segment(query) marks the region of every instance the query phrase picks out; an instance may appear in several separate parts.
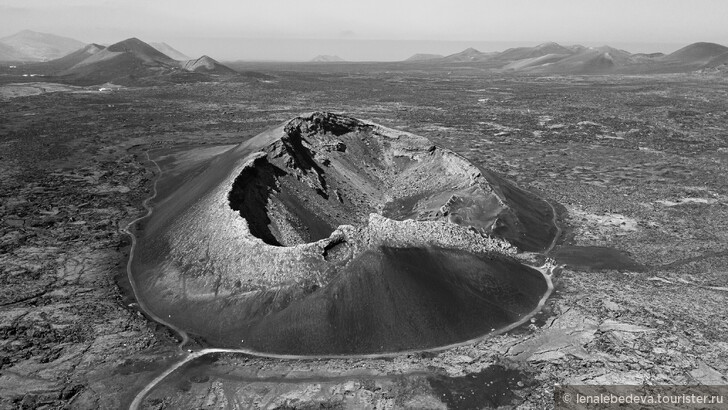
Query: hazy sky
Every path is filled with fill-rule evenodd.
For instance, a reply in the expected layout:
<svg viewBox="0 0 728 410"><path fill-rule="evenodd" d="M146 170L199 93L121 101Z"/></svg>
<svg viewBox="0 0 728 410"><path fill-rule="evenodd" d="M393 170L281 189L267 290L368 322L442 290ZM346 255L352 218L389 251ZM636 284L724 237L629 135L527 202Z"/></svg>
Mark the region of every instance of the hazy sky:
<svg viewBox="0 0 728 410"><path fill-rule="evenodd" d="M400 40L385 47L381 59L403 59L413 52L456 52L461 45L471 42L487 47L486 43L531 45L553 40L564 44L617 45L631 51L669 51L696 41L707 41L728 44L728 0L483 0L263 0L0 0L0 37L25 29L64 35L86 42L111 43L133 36L149 42L164 41L188 54L196 55L206 53L222 59L309 59L316 55L337 53L348 59L375 59L376 47L368 46L356 51L356 40ZM275 41L244 41L236 48L234 39L279 39ZM310 39L338 40L318 42ZM453 42L449 50L444 42ZM420 40L412 43L401 40Z"/></svg>

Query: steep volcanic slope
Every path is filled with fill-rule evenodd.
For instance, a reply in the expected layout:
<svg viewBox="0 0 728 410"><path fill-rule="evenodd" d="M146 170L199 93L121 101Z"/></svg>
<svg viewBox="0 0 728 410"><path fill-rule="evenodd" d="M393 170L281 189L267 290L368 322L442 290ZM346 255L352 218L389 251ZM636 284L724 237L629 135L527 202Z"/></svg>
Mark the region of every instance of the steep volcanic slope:
<svg viewBox="0 0 728 410"><path fill-rule="evenodd" d="M548 288L540 273L506 258L502 259L449 249L381 247L366 251L356 257L326 285L304 298L298 299L280 311L270 313L265 319L252 326L252 330L248 335L248 344L256 350L302 354L337 352L345 354L388 352L429 348L473 339L516 322L533 309ZM234 341L234 335L225 336Z"/></svg>
<svg viewBox="0 0 728 410"><path fill-rule="evenodd" d="M207 74L228 75L237 75L235 71L206 56L193 60L182 62L173 59L151 46L135 38L131 38L99 50L94 44L61 59L46 63L40 68L44 71L50 71L68 81L81 84L95 84L107 82L114 82L122 84L130 84L154 78L159 79L192 81L208 79Z"/></svg>
<svg viewBox="0 0 728 410"><path fill-rule="evenodd" d="M719 66L728 63L728 47L713 43L700 42L691 44L659 59L661 62L660 71L667 72L682 72L699 70Z"/></svg>
<svg viewBox="0 0 728 410"><path fill-rule="evenodd" d="M60 58L43 63L29 64L28 67L50 74L67 70L79 64L88 58L104 50L105 47L97 44L89 44L82 48Z"/></svg>
<svg viewBox="0 0 728 410"><path fill-rule="evenodd" d="M28 58L13 47L2 43L0 43L0 61L15 62L19 62Z"/></svg>
<svg viewBox="0 0 728 410"><path fill-rule="evenodd" d="M229 75L236 74L236 71L226 66L207 56L203 56L199 58L182 62L181 67L185 70L192 72L201 72L210 74Z"/></svg>
<svg viewBox="0 0 728 410"><path fill-rule="evenodd" d="M556 233L549 204L486 170L475 167L453 152L437 147L424 138L347 117L326 113L316 113L292 120L239 145L184 178L182 185L157 203L153 214L139 235L139 249L132 266L140 300L157 315L215 345L246 347L265 352L308 354L376 353L428 348L465 341L524 320L550 291L544 275L512 258L515 248L538 250L547 248Z"/></svg>
<svg viewBox="0 0 728 410"><path fill-rule="evenodd" d="M154 42L149 44L157 50L166 55L176 60L180 61L184 61L191 60L191 58L183 53L174 48L166 43L162 42Z"/></svg>
<svg viewBox="0 0 728 410"><path fill-rule="evenodd" d="M545 212L551 212L547 205L489 172L476 167L450 151L439 149L423 138L402 133L395 139L375 132L376 127L357 120L321 114L313 117L293 120L286 125L283 136L265 149L266 156L261 156L236 179L230 198L231 204L244 218L249 209L262 210L258 202L250 203L252 197L267 200L266 218L247 218L252 231L276 237L265 241L271 244L288 246L325 238L339 225L361 223L373 212L393 219L444 220L475 227L487 233L497 233L525 250L537 250L549 242L547 225L536 226L521 222L534 211L523 209L522 204L537 201ZM523 195L510 204L509 195ZM271 219L269 224L260 227L261 221Z"/></svg>
<svg viewBox="0 0 728 410"><path fill-rule="evenodd" d="M237 76L237 72L207 56L187 61L177 61L137 38L131 38L104 48L93 44L59 59L37 65L37 71L60 77L59 80L85 85L112 82L120 84L142 84L157 81L185 82L210 80L210 75L221 76Z"/></svg>
<svg viewBox="0 0 728 410"><path fill-rule="evenodd" d="M542 54L534 51L533 57L513 62L503 67L507 70L541 73L570 74L602 74L629 70L646 59L634 57L628 52L606 46L593 48L576 48L572 51L563 47L554 44L549 47L544 46L542 51L558 51L559 53Z"/></svg>
<svg viewBox="0 0 728 410"><path fill-rule="evenodd" d="M589 48L575 55L566 58L560 61L548 70L549 72L591 74L607 73L619 70L627 66L633 62L631 54L625 51L612 48L604 45L603 47Z"/></svg>
<svg viewBox="0 0 728 410"><path fill-rule="evenodd" d="M665 60L676 61L689 64L698 63L705 63L716 57L728 52L728 47L713 43L700 42L698 43L694 43L680 49L664 57Z"/></svg>
<svg viewBox="0 0 728 410"><path fill-rule="evenodd" d="M84 43L74 39L45 33L40 33L28 30L24 30L13 35L6 37L0 39L1 44L13 50L12 57L17 61L45 61L59 58L67 54L84 47Z"/></svg>
<svg viewBox="0 0 728 410"><path fill-rule="evenodd" d="M179 63L138 39L131 38L112 45L87 57L73 66L60 72L59 75L73 78L80 82L93 84L111 81L122 81L167 73L179 67Z"/></svg>

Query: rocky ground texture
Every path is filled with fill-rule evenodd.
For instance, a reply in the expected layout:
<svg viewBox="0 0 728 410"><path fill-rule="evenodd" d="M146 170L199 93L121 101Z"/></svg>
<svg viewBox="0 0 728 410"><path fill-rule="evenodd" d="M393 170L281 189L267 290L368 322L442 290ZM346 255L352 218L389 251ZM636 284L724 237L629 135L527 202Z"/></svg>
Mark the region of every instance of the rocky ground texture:
<svg viewBox="0 0 728 410"><path fill-rule="evenodd" d="M239 407L285 407L471 408L501 405L520 408L551 408L554 383L726 383L728 353L726 321L728 188L724 182L728 162L726 78L709 74L643 77L485 77L465 71L452 75L339 66L326 73L270 66L276 81L257 84L199 84L97 93L51 92L3 99L0 114L0 287L0 408L117 408L127 405L148 381L179 359L174 335L144 318L135 308L123 279L129 242L120 229L144 212L140 202L150 194L153 167L146 161L143 150L188 145L236 144L270 126L312 109L340 111L424 136L563 205L567 244L613 247L627 252L646 269L594 270L566 267L557 279L556 293L533 323L475 345L427 355L411 355L384 360L279 361L224 354L192 362L154 389L142 404L147 408L215 408L227 403Z"/></svg>

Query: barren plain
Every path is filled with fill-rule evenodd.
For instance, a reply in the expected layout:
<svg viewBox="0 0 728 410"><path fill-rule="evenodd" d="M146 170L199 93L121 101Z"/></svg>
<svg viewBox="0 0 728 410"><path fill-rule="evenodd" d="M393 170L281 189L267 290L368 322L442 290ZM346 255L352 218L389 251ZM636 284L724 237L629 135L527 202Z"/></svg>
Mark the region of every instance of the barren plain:
<svg viewBox="0 0 728 410"><path fill-rule="evenodd" d="M554 383L646 384L726 384L728 371L728 273L728 81L725 76L700 73L640 76L512 76L487 74L476 68L438 69L409 64L248 64L232 67L271 75L242 81L173 84L105 90L40 83L23 85L20 77L4 74L0 78L0 272L0 408L126 408L137 398L142 408L498 408L552 408ZM387 358L285 360L230 353L208 354L186 362L140 397L138 393L156 377L202 347L194 339L180 350L178 334L146 317L138 307L126 275L131 239L124 229L146 212L142 202L152 195L155 181L191 158L209 156L252 137L274 125L313 110L339 112L419 135L494 171L556 204L563 235L549 255L565 267L554 277L555 289L541 313L517 329L468 345L432 353L410 353Z"/></svg>

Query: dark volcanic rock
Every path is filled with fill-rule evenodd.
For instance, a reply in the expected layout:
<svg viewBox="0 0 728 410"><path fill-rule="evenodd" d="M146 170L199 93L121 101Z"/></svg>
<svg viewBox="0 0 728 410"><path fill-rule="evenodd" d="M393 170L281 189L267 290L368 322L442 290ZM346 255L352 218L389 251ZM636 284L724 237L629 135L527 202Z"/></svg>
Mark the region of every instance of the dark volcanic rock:
<svg viewBox="0 0 728 410"><path fill-rule="evenodd" d="M186 183L159 202L140 239L140 252L133 262L141 298L158 315L218 346L242 346L265 352L305 354L337 354L376 353L430 348L466 341L519 322L534 312L550 288L544 275L513 258L514 246L533 251L548 247L556 232L549 204L489 171L474 166L455 153L432 145L427 139L344 116L327 113L316 113L288 121L215 158L197 174L184 176Z"/></svg>
<svg viewBox="0 0 728 410"><path fill-rule="evenodd" d="M365 221L370 213L379 213L392 219L447 220L462 225L475 227L484 232L498 234L525 250L537 250L550 242L552 235L547 204L490 172L477 168L450 151L439 149L423 138L404 134L392 136L376 131L375 126L358 120L326 113L316 113L309 117L294 119L285 126L283 135L264 150L266 155L255 158L254 163L239 174L229 197L232 209L239 210L253 230L276 232L276 241L268 238L267 243L292 245L326 238L338 225L356 225ZM338 192L335 202L330 197L332 191ZM268 229L258 227L263 221L267 221ZM258 213L267 208L265 217ZM247 189L252 195L242 195Z"/></svg>
<svg viewBox="0 0 728 410"><path fill-rule="evenodd" d="M473 339L516 322L533 310L548 289L541 273L512 260L448 249L380 247L364 252L349 263L342 274L332 278L331 282L255 324L248 337L248 345L259 351L301 354L330 353L347 354L385 352L430 348Z"/></svg>

